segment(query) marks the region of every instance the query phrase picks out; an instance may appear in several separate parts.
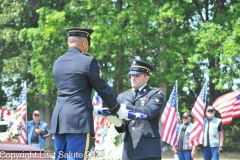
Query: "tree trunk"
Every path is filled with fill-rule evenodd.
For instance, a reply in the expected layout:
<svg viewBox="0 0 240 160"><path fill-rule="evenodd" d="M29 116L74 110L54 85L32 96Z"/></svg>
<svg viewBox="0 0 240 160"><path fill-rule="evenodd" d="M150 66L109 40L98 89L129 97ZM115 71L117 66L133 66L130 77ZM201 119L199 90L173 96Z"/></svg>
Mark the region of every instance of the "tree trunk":
<svg viewBox="0 0 240 160"><path fill-rule="evenodd" d="M48 129L50 129L50 125L51 121L52 111L53 111L51 106L50 105L45 107L44 106L45 112L45 117L44 121L48 124ZM52 138L52 135L50 135L50 136L46 138L46 143L44 149L47 151L52 151L54 150L54 146Z"/></svg>
<svg viewBox="0 0 240 160"><path fill-rule="evenodd" d="M50 128L49 129L51 120L52 113L52 109L51 105L47 106L44 106L40 108L39 109L39 110L41 114L41 121L47 123L48 127L49 130ZM46 138L46 142L44 148L45 151L53 151L54 149L53 141L52 139L52 135L50 135L50 136ZM47 98L44 95L40 94L39 95L39 102L40 104Z"/></svg>

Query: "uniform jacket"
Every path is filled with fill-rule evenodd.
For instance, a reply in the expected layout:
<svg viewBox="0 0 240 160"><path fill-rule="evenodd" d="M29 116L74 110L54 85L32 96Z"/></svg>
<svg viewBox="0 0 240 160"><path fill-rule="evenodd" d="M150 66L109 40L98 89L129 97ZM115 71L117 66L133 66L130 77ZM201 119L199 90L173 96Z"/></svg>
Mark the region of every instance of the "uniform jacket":
<svg viewBox="0 0 240 160"><path fill-rule="evenodd" d="M92 89L95 89L106 104L114 114L118 110L120 106L117 100L112 91L112 90L102 77L102 74L96 59L88 55L83 53L76 48L69 48L67 52L56 60L53 66L53 75L57 86L58 94L55 107L52 115L51 126L50 132L54 134L75 133L94 133L93 128L93 107L91 97Z"/></svg>
<svg viewBox="0 0 240 160"><path fill-rule="evenodd" d="M118 100L120 104L125 103L128 110L135 110L138 112L146 114L149 118L146 120L137 120L123 121L123 128L116 128L119 133L125 132L123 137L124 145L122 159L125 160L136 160L146 158L157 158L161 157L161 150L160 141L159 126L158 126L160 115L160 111L163 105L164 101L164 96L161 90L157 88L150 88L147 84L138 94L136 98L134 99L132 90L127 91L123 93L118 96Z"/></svg>
<svg viewBox="0 0 240 160"><path fill-rule="evenodd" d="M45 122L41 122L40 120L39 129L41 130L41 134L38 136L38 140L40 145L39 148L44 149L45 141L47 136L48 137L50 135L49 131L47 127L47 124ZM34 131L34 125L35 127L33 120L29 121L27 121L27 144L35 146L35 145L31 143L31 140L32 134Z"/></svg>
<svg viewBox="0 0 240 160"><path fill-rule="evenodd" d="M183 150L191 150L192 148L192 146L189 146L188 143L190 136L190 132L191 134L193 124L190 122L189 123L185 131L185 134L183 140ZM177 142L179 142L179 140L180 134L182 130L183 124L179 125L178 124L177 131L178 136L177 138Z"/></svg>
<svg viewBox="0 0 240 160"><path fill-rule="evenodd" d="M213 117L213 118L210 122L209 131L209 135L210 147L219 147L220 145L220 138L219 134L218 127L221 122L221 119ZM204 142L203 146L206 147L207 145L207 135L208 121L206 117L204 120Z"/></svg>

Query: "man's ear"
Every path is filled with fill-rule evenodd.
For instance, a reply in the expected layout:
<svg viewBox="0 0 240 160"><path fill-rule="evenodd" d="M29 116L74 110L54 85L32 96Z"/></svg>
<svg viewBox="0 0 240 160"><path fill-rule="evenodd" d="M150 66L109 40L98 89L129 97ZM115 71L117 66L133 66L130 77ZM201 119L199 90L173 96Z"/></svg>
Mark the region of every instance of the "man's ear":
<svg viewBox="0 0 240 160"><path fill-rule="evenodd" d="M87 48L88 44L88 41L86 40L84 40L82 44L83 46L83 48Z"/></svg>
<svg viewBox="0 0 240 160"><path fill-rule="evenodd" d="M147 81L149 80L149 75L145 75L146 82Z"/></svg>

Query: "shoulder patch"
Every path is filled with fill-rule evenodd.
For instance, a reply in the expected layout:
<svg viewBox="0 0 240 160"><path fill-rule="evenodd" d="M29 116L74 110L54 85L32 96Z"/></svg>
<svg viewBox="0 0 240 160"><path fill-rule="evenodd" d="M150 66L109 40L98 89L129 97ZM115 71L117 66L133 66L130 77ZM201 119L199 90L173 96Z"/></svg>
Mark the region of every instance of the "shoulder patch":
<svg viewBox="0 0 240 160"><path fill-rule="evenodd" d="M101 79L102 77L102 72L103 71L99 70L99 75Z"/></svg>

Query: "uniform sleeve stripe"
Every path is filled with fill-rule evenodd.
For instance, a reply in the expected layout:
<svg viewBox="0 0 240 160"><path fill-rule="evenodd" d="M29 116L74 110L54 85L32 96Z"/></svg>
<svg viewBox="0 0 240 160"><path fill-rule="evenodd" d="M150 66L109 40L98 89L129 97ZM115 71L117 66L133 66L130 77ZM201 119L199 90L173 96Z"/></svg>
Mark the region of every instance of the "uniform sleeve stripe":
<svg viewBox="0 0 240 160"><path fill-rule="evenodd" d="M118 101L117 104L112 108L111 109L109 108L111 110L115 109L118 105Z"/></svg>

